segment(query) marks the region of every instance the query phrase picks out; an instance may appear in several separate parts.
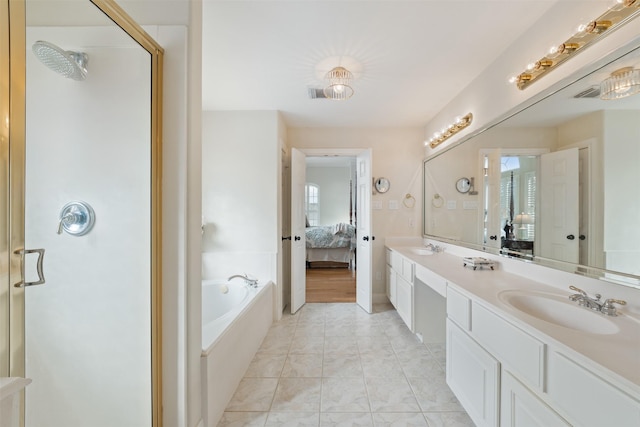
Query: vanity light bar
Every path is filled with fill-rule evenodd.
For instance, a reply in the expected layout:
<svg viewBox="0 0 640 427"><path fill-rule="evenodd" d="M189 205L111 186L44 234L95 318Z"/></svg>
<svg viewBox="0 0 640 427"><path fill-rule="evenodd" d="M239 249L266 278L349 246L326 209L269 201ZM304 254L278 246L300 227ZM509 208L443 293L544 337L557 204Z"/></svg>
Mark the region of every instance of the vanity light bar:
<svg viewBox="0 0 640 427"><path fill-rule="evenodd" d="M575 33L563 43L556 46L551 47L546 56L533 63L528 64L524 71L518 75L510 78L508 82L517 84L518 89L523 90L532 83L570 58L578 52L600 39L602 35L626 23L640 14L640 0L616 0L614 4L603 14L587 24L580 25Z"/></svg>
<svg viewBox="0 0 640 427"><path fill-rule="evenodd" d="M462 117L456 118L455 122L444 128L440 131L435 133L434 134L431 139L425 142L425 146L428 145L432 148L434 148L463 129L470 125L473 119L473 113L469 113Z"/></svg>

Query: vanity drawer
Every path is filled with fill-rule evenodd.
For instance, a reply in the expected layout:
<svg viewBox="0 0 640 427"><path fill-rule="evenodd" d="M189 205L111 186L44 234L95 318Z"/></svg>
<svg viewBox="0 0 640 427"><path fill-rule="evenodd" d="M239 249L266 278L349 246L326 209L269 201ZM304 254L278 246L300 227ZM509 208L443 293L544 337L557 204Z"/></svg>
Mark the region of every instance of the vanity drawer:
<svg viewBox="0 0 640 427"><path fill-rule="evenodd" d="M446 288L446 303L447 317L453 321L465 331L471 331L471 300L448 285Z"/></svg>
<svg viewBox="0 0 640 427"><path fill-rule="evenodd" d="M531 386L539 390L543 389L544 360L545 344L510 323L479 304L473 303L471 312L472 316L472 334L474 338L521 379Z"/></svg>
<svg viewBox="0 0 640 427"><path fill-rule="evenodd" d="M392 269L393 269L397 272L401 272L402 266L402 260L403 258L398 252L391 250L389 254L390 262L389 266L390 265Z"/></svg>
<svg viewBox="0 0 640 427"><path fill-rule="evenodd" d="M412 284L413 284L413 278L414 274L413 269L414 267L414 263L407 259L403 257L401 259L402 268L401 271L401 276L408 282Z"/></svg>

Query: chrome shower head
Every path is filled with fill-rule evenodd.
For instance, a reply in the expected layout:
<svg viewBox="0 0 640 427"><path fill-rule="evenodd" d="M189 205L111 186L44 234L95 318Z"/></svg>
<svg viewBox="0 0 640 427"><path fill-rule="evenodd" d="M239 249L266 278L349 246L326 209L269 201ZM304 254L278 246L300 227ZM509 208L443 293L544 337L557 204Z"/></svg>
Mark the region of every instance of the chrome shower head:
<svg viewBox="0 0 640 427"><path fill-rule="evenodd" d="M45 65L57 73L74 80L81 81L86 78L87 72L88 55L86 53L69 51L65 51L57 46L45 41L37 41L32 45L32 50L36 57Z"/></svg>

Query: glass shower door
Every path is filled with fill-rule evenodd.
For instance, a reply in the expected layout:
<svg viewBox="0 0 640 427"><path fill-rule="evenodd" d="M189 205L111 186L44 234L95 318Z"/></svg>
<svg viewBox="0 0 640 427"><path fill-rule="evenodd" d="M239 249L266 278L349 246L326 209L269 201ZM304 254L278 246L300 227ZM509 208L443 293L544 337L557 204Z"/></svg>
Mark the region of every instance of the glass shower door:
<svg viewBox="0 0 640 427"><path fill-rule="evenodd" d="M26 70L25 248L45 248L43 261L45 282L25 288L25 376L34 380L26 391L25 425L29 427L116 426L151 426L153 421L152 364L152 107L152 55L88 1L64 3L59 10L43 10L43 2L27 3ZM25 259L25 282L37 282L37 257L29 254Z"/></svg>

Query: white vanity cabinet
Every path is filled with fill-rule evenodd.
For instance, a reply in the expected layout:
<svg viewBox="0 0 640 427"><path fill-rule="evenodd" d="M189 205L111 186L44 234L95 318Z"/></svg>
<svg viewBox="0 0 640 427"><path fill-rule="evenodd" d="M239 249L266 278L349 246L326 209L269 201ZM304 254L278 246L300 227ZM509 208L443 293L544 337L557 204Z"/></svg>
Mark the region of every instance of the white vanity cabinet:
<svg viewBox="0 0 640 427"><path fill-rule="evenodd" d="M412 332L414 331L413 320L414 288L413 290L414 272L414 262L396 251L386 248L387 270L387 296L392 304L396 309L403 320Z"/></svg>
<svg viewBox="0 0 640 427"><path fill-rule="evenodd" d="M486 306L472 295L447 284L447 382L475 423L480 426L509 427L538 426L542 427L563 426L599 427L603 426L632 427L640 426L640 401L599 376L588 366L557 349L554 345L532 335Z"/></svg>
<svg viewBox="0 0 640 427"><path fill-rule="evenodd" d="M499 420L498 412L500 364L492 355L485 350L449 318L447 322L446 349L446 379L447 383L476 425L483 427L497 427Z"/></svg>

